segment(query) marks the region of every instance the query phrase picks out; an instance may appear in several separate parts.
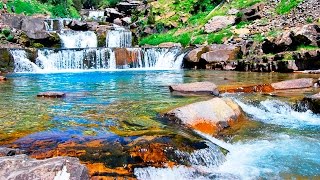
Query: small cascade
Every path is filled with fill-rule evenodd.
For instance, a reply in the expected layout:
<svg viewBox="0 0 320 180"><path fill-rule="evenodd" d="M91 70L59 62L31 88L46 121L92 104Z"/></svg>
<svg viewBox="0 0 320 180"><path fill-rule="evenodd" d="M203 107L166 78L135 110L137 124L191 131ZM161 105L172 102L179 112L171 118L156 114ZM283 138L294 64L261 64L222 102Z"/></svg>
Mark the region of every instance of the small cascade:
<svg viewBox="0 0 320 180"><path fill-rule="evenodd" d="M106 47L111 47L109 48L118 47L118 48L125 47L131 47L132 45L132 35L131 31L123 29L115 29L117 30L112 30L108 31L106 39Z"/></svg>
<svg viewBox="0 0 320 180"><path fill-rule="evenodd" d="M66 25L72 20L70 19L64 18L60 18L58 19L46 19L45 22L46 30L49 31L55 31L59 32L64 29L65 25Z"/></svg>
<svg viewBox="0 0 320 180"><path fill-rule="evenodd" d="M130 65L131 68L136 68L157 69L180 69L182 64L183 58L185 54L181 52L181 48L177 48L173 47L175 48L148 48L144 49L138 48L132 48L128 49L130 56L134 60Z"/></svg>
<svg viewBox="0 0 320 180"><path fill-rule="evenodd" d="M14 60L14 72L40 72L41 69L33 63L27 58L27 54L25 50L15 49L17 50L10 50L10 54L13 56Z"/></svg>
<svg viewBox="0 0 320 180"><path fill-rule="evenodd" d="M63 31L58 34L61 40L61 41L63 48L90 48L97 47L97 37L95 33L91 31Z"/></svg>
<svg viewBox="0 0 320 180"><path fill-rule="evenodd" d="M36 65L42 69L46 72L53 72L61 70L79 70L92 69L96 70L103 69L115 69L115 64L114 53L112 49L106 48L100 49L66 49L56 50L48 49L38 50L38 57L36 60Z"/></svg>
<svg viewBox="0 0 320 180"><path fill-rule="evenodd" d="M94 10L90 10L88 16L88 18L91 18L96 19L102 17L104 17L104 11Z"/></svg>
<svg viewBox="0 0 320 180"><path fill-rule="evenodd" d="M246 103L236 99L235 101L243 110L245 112L250 116L255 119L268 124L272 124L296 128L308 126L313 126L320 125L320 116L314 114L309 110L302 112L297 111L291 106L287 103L279 100L268 100L262 101L258 104Z"/></svg>

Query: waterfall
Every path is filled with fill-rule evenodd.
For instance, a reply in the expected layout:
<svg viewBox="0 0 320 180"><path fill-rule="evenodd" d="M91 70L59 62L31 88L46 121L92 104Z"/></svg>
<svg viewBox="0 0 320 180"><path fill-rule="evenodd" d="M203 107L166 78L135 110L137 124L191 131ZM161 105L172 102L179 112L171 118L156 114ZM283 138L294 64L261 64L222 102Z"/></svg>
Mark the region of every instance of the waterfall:
<svg viewBox="0 0 320 180"><path fill-rule="evenodd" d="M101 17L105 16L104 15L104 11L92 10L90 11L89 12L88 18L92 18L95 19Z"/></svg>
<svg viewBox="0 0 320 180"><path fill-rule="evenodd" d="M13 56L14 60L14 72L39 72L41 69L33 63L27 58L27 54L25 50L21 50L17 49L18 50L10 50L10 54Z"/></svg>
<svg viewBox="0 0 320 180"><path fill-rule="evenodd" d="M25 50L15 50L10 53L14 56L16 72L52 72L68 70L101 70L124 69L154 69L159 70L180 69L184 53L181 53L181 48L173 47L175 48L79 48L57 49L37 49L37 59L28 59Z"/></svg>
<svg viewBox="0 0 320 180"><path fill-rule="evenodd" d="M63 18L65 19L60 18L58 19L45 19L46 32L47 31L57 31L59 32L64 29L65 24L69 21L71 20L69 19Z"/></svg>
<svg viewBox="0 0 320 180"><path fill-rule="evenodd" d="M59 70L81 70L92 69L96 70L103 69L115 69L115 59L113 50L109 48L104 48L100 49L66 49L56 50L48 49L38 50L38 57L36 60L36 65L42 69L46 72L58 71Z"/></svg>
<svg viewBox="0 0 320 180"><path fill-rule="evenodd" d="M182 64L183 58L185 54L181 53L181 49L179 48L174 47L172 48L147 48L143 49L139 48L128 48L131 57L135 57L135 61L130 65L131 68L135 68L156 69L180 69Z"/></svg>
<svg viewBox="0 0 320 180"><path fill-rule="evenodd" d="M107 34L106 41L106 47L131 47L132 45L132 35L131 31L123 29L118 29L114 30L109 30Z"/></svg>
<svg viewBox="0 0 320 180"><path fill-rule="evenodd" d="M88 48L97 47L97 37L95 33L91 31L63 31L58 34L61 40L61 41L63 48Z"/></svg>

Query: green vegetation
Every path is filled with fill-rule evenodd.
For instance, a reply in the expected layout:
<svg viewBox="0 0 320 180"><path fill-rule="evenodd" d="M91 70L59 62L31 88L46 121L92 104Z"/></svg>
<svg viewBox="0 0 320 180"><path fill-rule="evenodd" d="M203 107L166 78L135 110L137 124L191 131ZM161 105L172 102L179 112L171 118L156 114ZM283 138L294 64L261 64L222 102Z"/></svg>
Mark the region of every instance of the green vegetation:
<svg viewBox="0 0 320 180"><path fill-rule="evenodd" d="M320 48L316 46L306 45L302 45L297 48L298 51L305 50L316 50Z"/></svg>
<svg viewBox="0 0 320 180"><path fill-rule="evenodd" d="M299 5L299 3L300 3L304 0L281 0L277 7L276 8L276 12L279 14L286 14L290 12L291 10L292 9Z"/></svg>
<svg viewBox="0 0 320 180"><path fill-rule="evenodd" d="M224 40L231 37L232 35L232 33L228 27L227 29L223 30L220 31L216 33L212 33L208 35L208 42L209 44L214 43L221 44L223 43L223 39Z"/></svg>
<svg viewBox="0 0 320 180"><path fill-rule="evenodd" d="M260 43L264 41L265 39L265 37L261 34L257 34L253 35L253 40L256 42L260 42Z"/></svg>
<svg viewBox="0 0 320 180"><path fill-rule="evenodd" d="M186 46L190 44L191 38L191 34L189 33L185 33L178 35L174 35L174 32L176 31L171 31L165 34L155 34L142 39L140 42L140 45L145 45L147 44L152 45L156 45L160 44L164 42L171 42L180 43L184 46Z"/></svg>
<svg viewBox="0 0 320 180"><path fill-rule="evenodd" d="M0 41L2 38L8 40L6 41L13 42L14 41L14 37L11 33L10 29L5 28L1 30L0 33Z"/></svg>
<svg viewBox="0 0 320 180"><path fill-rule="evenodd" d="M308 17L306 20L307 23L312 23L313 22L313 18L312 17Z"/></svg>
<svg viewBox="0 0 320 180"><path fill-rule="evenodd" d="M293 60L293 57L291 53L285 53L284 56L283 60Z"/></svg>

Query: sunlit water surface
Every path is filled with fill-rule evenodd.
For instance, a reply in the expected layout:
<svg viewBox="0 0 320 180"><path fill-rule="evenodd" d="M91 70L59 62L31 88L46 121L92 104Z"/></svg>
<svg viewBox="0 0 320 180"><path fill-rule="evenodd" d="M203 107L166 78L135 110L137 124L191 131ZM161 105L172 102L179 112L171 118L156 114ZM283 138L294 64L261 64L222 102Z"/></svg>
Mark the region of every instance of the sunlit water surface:
<svg viewBox="0 0 320 180"><path fill-rule="evenodd" d="M160 131L166 131L166 126L156 118L158 114L188 103L210 98L211 97L183 97L169 93L168 85L180 83L203 81L210 81L222 86L262 84L303 77L318 77L314 75L266 73L253 73L210 71L188 71L178 70L176 71L115 71L41 74L13 74L8 76L8 81L0 84L0 141L2 145L18 144L20 148L30 148L27 142L41 139L55 139L57 143L64 142L76 136L81 137L83 142L92 139L102 139L111 140L117 138L124 142L140 136L139 132L156 128ZM262 177L267 179L300 178L320 178L320 116L309 112L297 112L291 107L292 101L290 96L282 98L260 95L228 95L239 104L250 120L257 121L258 125L254 128L242 130L232 138L225 145L230 152L226 158L226 162L218 167L190 167L178 166L172 169L151 168L136 168L135 175L141 179L258 179ZM45 99L36 97L37 93L46 91L58 91L67 93L67 97L62 99ZM303 93L298 92L298 96L314 93L318 90L312 89ZM213 138L205 137L214 141L218 141ZM125 136L131 137L129 139L123 138Z"/></svg>

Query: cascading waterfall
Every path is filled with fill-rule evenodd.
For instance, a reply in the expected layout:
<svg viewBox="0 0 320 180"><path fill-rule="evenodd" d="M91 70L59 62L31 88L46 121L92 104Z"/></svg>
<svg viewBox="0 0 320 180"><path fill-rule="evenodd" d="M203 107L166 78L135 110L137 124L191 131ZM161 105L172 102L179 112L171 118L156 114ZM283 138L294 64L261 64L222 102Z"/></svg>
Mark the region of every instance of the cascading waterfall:
<svg viewBox="0 0 320 180"><path fill-rule="evenodd" d="M14 57L14 72L39 72L41 69L33 63L27 58L27 54L25 50L15 49L17 50L10 50L11 55Z"/></svg>
<svg viewBox="0 0 320 180"><path fill-rule="evenodd" d="M132 35L131 31L123 29L118 29L114 30L109 30L107 34L106 41L106 47L114 48L115 47L131 47L132 45Z"/></svg>
<svg viewBox="0 0 320 180"><path fill-rule="evenodd" d="M36 59L36 63L39 67L47 72L61 70L76 70L93 69L97 70L102 69L115 69L115 62L114 53L112 49L108 48L104 48L100 49L72 49L52 50L48 49L38 50L38 58Z"/></svg>
<svg viewBox="0 0 320 180"><path fill-rule="evenodd" d="M46 19L45 21L46 31L55 31L59 32L65 28L63 27L71 21L71 19L65 18L60 18L58 19Z"/></svg>
<svg viewBox="0 0 320 180"><path fill-rule="evenodd" d="M62 46L64 48L92 48L97 47L97 38L96 34L92 31L63 31L59 33L58 34L61 40Z"/></svg>
<svg viewBox="0 0 320 180"><path fill-rule="evenodd" d="M70 49L38 49L36 60L28 60L24 50L19 50L20 54L15 53L11 53L13 56L17 65L16 72L47 72L45 73L68 70L107 70L128 68L141 69L155 69L159 70L170 69L180 69L184 53L181 53L181 48L121 48L125 51L120 51L120 55L115 52L119 49L109 48L74 48ZM117 64L117 59L125 58L127 61L122 64ZM27 61L29 64L30 68L23 68ZM24 61L20 61L21 57Z"/></svg>

